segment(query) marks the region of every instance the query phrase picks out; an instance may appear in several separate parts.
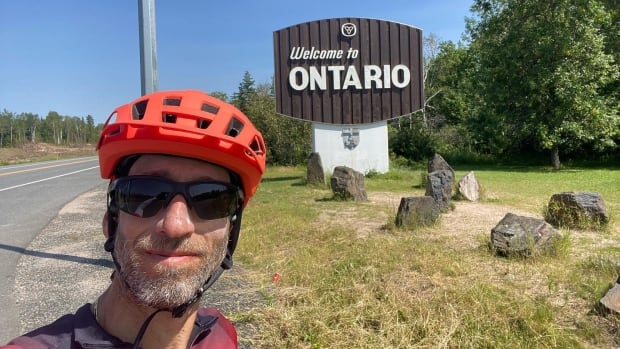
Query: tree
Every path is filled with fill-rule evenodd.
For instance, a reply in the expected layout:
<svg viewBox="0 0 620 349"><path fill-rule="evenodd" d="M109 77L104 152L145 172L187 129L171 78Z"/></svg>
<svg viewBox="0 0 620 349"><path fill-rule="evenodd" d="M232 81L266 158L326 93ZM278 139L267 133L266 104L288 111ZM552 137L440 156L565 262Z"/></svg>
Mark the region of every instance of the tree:
<svg viewBox="0 0 620 349"><path fill-rule="evenodd" d="M613 56L616 65L620 65L620 0L605 0L603 2L611 18L610 22L602 29L606 37L606 52ZM616 100L616 104L620 104L620 79L618 79L608 87L608 93ZM620 137L620 131L618 136Z"/></svg>
<svg viewBox="0 0 620 349"><path fill-rule="evenodd" d="M430 102L432 99L442 92L442 88L435 83L435 75L429 73L438 60L436 58L440 49L440 41L437 36L431 33L430 35L424 38L423 74L423 78L424 90L426 95L422 112L423 124L424 127L428 127L428 115L427 113L431 107Z"/></svg>
<svg viewBox="0 0 620 349"><path fill-rule="evenodd" d="M238 108L243 112L247 114L248 106L249 104L255 96L256 92L255 86L255 82L250 73L247 70L244 74L243 79L239 85L238 92L234 93L231 103Z"/></svg>
<svg viewBox="0 0 620 349"><path fill-rule="evenodd" d="M46 117L43 121L43 129L42 131L43 135L43 139L49 142L59 145L63 139L62 128L62 118L57 112L53 111L49 111Z"/></svg>
<svg viewBox="0 0 620 349"><path fill-rule="evenodd" d="M311 123L279 115L275 111L275 98L273 94L273 83L271 84L259 84L254 90L252 97L247 106L247 114L257 128L263 135L268 151L268 160L270 164L286 165L290 166L305 163L311 151Z"/></svg>
<svg viewBox="0 0 620 349"><path fill-rule="evenodd" d="M12 124L13 126L14 114L4 109L0 114L0 147L12 146L13 133Z"/></svg>
<svg viewBox="0 0 620 349"><path fill-rule="evenodd" d="M38 115L37 114L29 113L24 113L23 116L25 121L26 129L27 134L30 142L34 144L37 140L37 128L40 123L40 119Z"/></svg>
<svg viewBox="0 0 620 349"><path fill-rule="evenodd" d="M228 102L228 96L225 92L217 91L213 91L208 94L223 101Z"/></svg>
<svg viewBox="0 0 620 349"><path fill-rule="evenodd" d="M450 124L457 124L464 120L467 116L475 113L477 103L474 102L476 95L474 92L472 77L472 60L468 48L461 44L457 45L450 41L438 43L438 53L433 57L432 62L429 66L425 86L425 91L430 91L432 99L429 97L426 102L426 107L432 115L438 116L446 122Z"/></svg>
<svg viewBox="0 0 620 349"><path fill-rule="evenodd" d="M478 139L488 139L488 135L474 132L467 127L470 120L474 119L478 114L479 99L476 90L472 72L475 66L473 57L468 47L462 42L456 44L451 41L440 42L432 33L425 40L424 71L424 87L426 96L425 105L421 121L411 120L399 122L400 126L391 131L390 142L391 150L396 154L413 161L419 161L420 156L424 157L425 149L437 148L436 151L473 151L490 152ZM404 129L401 135L402 126L410 127L427 127L431 132L414 132ZM418 140L407 140L409 136L422 137ZM415 150L419 149L420 155L414 155ZM420 117L416 113L408 117Z"/></svg>
<svg viewBox="0 0 620 349"><path fill-rule="evenodd" d="M89 115L87 115L86 120L86 137L85 142L91 144L92 144L96 143L98 139L98 135L97 128L96 128L93 116Z"/></svg>
<svg viewBox="0 0 620 349"><path fill-rule="evenodd" d="M414 114L399 121L401 127L395 128L391 126L388 129L390 133L389 142L390 151L394 154L402 157L411 162L418 162L430 158L436 152L435 140L430 130L423 125L424 121L422 117L416 118L421 115Z"/></svg>
<svg viewBox="0 0 620 349"><path fill-rule="evenodd" d="M619 77L618 66L613 64L613 57L605 51L605 37L602 30L610 24L610 15L600 1L566 0L476 0L471 8L479 20L468 23L468 31L471 37L471 53L476 57L477 67L476 76L481 103L480 115L494 122L495 132L508 140L505 145L528 143L539 149L550 151L553 168L560 168L560 150L570 151L587 144L593 144L595 149L616 147L613 138L619 124L613 98L602 92Z"/></svg>

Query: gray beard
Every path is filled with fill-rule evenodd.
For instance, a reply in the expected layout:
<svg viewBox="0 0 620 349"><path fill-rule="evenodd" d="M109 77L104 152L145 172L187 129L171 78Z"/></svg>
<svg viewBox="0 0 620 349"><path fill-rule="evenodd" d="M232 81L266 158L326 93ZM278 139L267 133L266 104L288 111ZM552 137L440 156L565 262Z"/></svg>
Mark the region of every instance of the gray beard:
<svg viewBox="0 0 620 349"><path fill-rule="evenodd" d="M120 275L123 285L138 304L158 309L172 309L191 301L197 293L221 263L226 253L226 243L218 244L215 250L207 251L200 251L201 263L196 267L175 268L163 266L156 266L154 270L157 276L152 278L144 272L144 266L135 250L146 247L158 246L173 249L179 246L186 246L190 241L186 238L177 239L159 238L155 240L150 236L139 237L134 246L122 241L117 237L115 250L121 267Z"/></svg>

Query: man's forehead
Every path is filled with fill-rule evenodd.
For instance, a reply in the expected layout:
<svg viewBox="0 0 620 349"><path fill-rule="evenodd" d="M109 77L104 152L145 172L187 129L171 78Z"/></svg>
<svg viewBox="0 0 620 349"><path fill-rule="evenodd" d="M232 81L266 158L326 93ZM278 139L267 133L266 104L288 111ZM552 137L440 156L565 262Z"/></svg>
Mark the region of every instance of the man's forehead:
<svg viewBox="0 0 620 349"><path fill-rule="evenodd" d="M134 162L129 170L129 175L148 175L164 177L174 180L181 181L206 180L211 179L225 181L230 181L228 170L220 166L200 160L168 155L150 154L143 154Z"/></svg>

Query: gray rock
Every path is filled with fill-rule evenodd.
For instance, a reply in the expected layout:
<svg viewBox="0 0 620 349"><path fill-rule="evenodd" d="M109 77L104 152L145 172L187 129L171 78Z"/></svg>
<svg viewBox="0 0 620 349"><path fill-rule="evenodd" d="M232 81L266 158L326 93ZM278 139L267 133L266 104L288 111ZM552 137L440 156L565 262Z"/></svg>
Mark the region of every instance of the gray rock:
<svg viewBox="0 0 620 349"><path fill-rule="evenodd" d="M499 252L503 254L518 254L526 256L538 254L542 252L553 252L554 247L553 240L562 237L561 233L559 232L544 220L530 217L520 216L511 213L507 213L504 217L491 231L491 241L494 248Z"/></svg>
<svg viewBox="0 0 620 349"><path fill-rule="evenodd" d="M358 172L353 169L346 166L339 166L335 168L330 182L332 191L336 197L347 200L362 201L367 201L367 195L364 184L364 176L362 173Z"/></svg>
<svg viewBox="0 0 620 349"><path fill-rule="evenodd" d="M421 196L417 197L405 197L401 198L395 223L399 227L407 226L411 227L426 226L434 224L438 218L440 213L436 206L433 198L429 196Z"/></svg>
<svg viewBox="0 0 620 349"><path fill-rule="evenodd" d="M604 307L609 311L616 313L620 313L620 276L611 289L607 291L606 295L600 300L600 304Z"/></svg>
<svg viewBox="0 0 620 349"><path fill-rule="evenodd" d="M467 200L472 201L478 201L480 197L480 185L472 170L459 180L458 186L458 190L461 196Z"/></svg>
<svg viewBox="0 0 620 349"><path fill-rule="evenodd" d="M426 187L425 196L431 196L435 201L436 208L440 211L447 211L449 208L450 200L452 196L452 191L454 180L453 173L449 170L439 170L428 174L428 179L426 183Z"/></svg>
<svg viewBox="0 0 620 349"><path fill-rule="evenodd" d="M319 184L325 184L325 175L320 154L318 152L314 152L308 157L307 172L307 179L308 183Z"/></svg>
<svg viewBox="0 0 620 349"><path fill-rule="evenodd" d="M448 170L452 173L452 177L455 178L455 173L454 171L441 155L437 154L435 154L433 158L429 161L428 166L428 173L430 173L441 170Z"/></svg>
<svg viewBox="0 0 620 349"><path fill-rule="evenodd" d="M609 217L603 200L600 194L595 192L565 192L552 195L548 204L545 216L546 221L553 225L558 227L577 228L598 228L605 225L609 222Z"/></svg>

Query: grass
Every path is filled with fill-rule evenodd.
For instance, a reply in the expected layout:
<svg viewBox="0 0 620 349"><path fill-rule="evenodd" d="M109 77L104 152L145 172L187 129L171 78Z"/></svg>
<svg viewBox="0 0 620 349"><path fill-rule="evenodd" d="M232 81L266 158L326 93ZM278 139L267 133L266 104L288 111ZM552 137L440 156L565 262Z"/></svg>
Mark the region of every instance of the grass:
<svg viewBox="0 0 620 349"><path fill-rule="evenodd" d="M240 315L260 328L260 338L253 340L252 347L261 348L559 348L604 348L620 346L620 316L597 312L597 303L617 279L620 263L619 192L620 170L582 169L553 172L535 168L525 169L494 168L473 170L484 188L483 202L473 205L457 201L454 214L482 208L502 210L506 208L527 212L542 217L543 207L553 193L564 191L597 191L601 193L611 217L610 227L604 231L566 231L559 254L529 258L506 258L495 255L488 247L491 225L463 224L448 228L454 219L450 213L436 225L411 231L397 228L392 225L401 196L424 195L419 170L397 170L365 178L369 202L361 203L333 200L328 185L306 185L304 168L269 168L259 191L246 210L240 243L236 255L237 260L254 275L256 284L264 285L265 307ZM458 179L471 169L456 170ZM271 281L275 272L282 276L276 284Z"/></svg>
<svg viewBox="0 0 620 349"><path fill-rule="evenodd" d="M620 315L601 312L597 304L617 279L620 267L620 168L575 168L553 171L540 167L486 167L456 168L457 179L473 169L482 187L482 202L474 205L461 201L454 202L454 212L444 214L436 225L410 230L396 228L393 223L401 196L424 195L425 170L396 169L385 174L373 173L364 180L370 202L360 203L334 200L328 185L306 185L304 168L269 168L258 192L245 211L241 239L235 256L261 288L266 306L238 314L229 314L233 319L259 328L259 338L240 338L257 348L620 348ZM598 191L605 201L610 218L609 226L602 231L582 230L564 231L555 254L526 258L497 256L489 246L490 229L500 220L483 220L484 215L474 215L479 211L499 213L499 219L507 209L542 217L550 195L565 191ZM46 145L28 145L18 149L0 148L0 164L91 154L92 150L56 149ZM282 275L277 283L272 282L274 273Z"/></svg>
<svg viewBox="0 0 620 349"><path fill-rule="evenodd" d="M527 168L501 169L502 168L474 172L481 183L488 201L499 203L538 212L547 204L552 194L571 191L592 191L601 193L607 205L608 212L612 213L620 211L620 181L619 169L572 169L553 171L542 168ZM463 175L466 173L457 171L457 178Z"/></svg>
<svg viewBox="0 0 620 349"><path fill-rule="evenodd" d="M409 229L395 228L394 221L401 197L424 195L425 170L396 169L385 174L373 173L364 180L370 202L356 203L334 199L328 185L306 185L304 168L270 167L258 192L245 211L241 239L235 255L264 297L264 307L228 315L236 321L258 328L259 338L239 338L255 348L620 348L620 315L601 312L598 303L619 276L620 264L620 168L575 168L553 171L540 167L486 167L456 168L457 179L473 169L482 186L482 203L454 201L454 211L443 214L434 226ZM593 191L601 193L610 215L609 227L601 231L583 230L564 231L555 254L527 258L498 256L489 247L490 231L507 209L542 217L550 195L564 191ZM0 149L0 164L47 159L38 145L16 149ZM277 283L272 280L275 273L282 275ZM497 220L486 218L492 213Z"/></svg>

